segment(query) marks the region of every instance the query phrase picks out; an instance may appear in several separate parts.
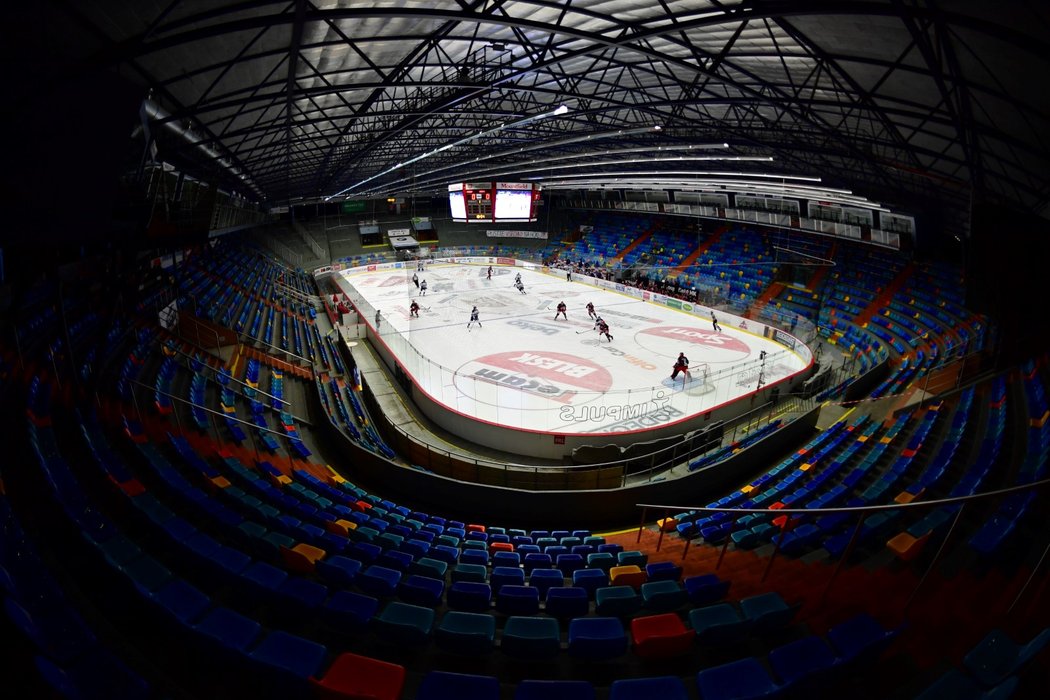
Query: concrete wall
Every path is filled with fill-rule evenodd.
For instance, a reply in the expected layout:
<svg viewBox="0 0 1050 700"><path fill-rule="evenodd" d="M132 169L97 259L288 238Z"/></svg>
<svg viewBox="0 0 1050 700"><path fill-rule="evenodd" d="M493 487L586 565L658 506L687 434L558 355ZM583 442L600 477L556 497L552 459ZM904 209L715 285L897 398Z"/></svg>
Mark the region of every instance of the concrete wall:
<svg viewBox="0 0 1050 700"><path fill-rule="evenodd" d="M463 461L457 468L460 478L445 477L414 468L397 466L352 444L339 432L353 456L353 470L345 476L372 484L379 494L410 506L442 515L509 527L590 528L626 526L637 523L640 513L636 503L659 503L686 506L703 505L740 486L772 466L774 462L812 436L820 408L815 409L743 451L707 469L680 478L604 490L523 490L483 481L501 479L499 470L479 468Z"/></svg>

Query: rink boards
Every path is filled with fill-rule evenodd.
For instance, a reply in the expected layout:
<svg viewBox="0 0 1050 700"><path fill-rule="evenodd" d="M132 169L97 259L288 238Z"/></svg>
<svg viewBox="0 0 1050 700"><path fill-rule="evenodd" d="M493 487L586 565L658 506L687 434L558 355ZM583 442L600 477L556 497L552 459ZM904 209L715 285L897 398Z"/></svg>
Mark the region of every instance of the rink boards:
<svg viewBox="0 0 1050 700"><path fill-rule="evenodd" d="M338 271L341 287L356 305L379 354L391 369L410 378L413 399L433 421L468 439L508 451L538 456L562 456L574 446L613 443L623 445L695 430L746 411L774 387L786 394L813 363L809 348L789 334L757 322L715 311L721 331L714 331L708 308L605 281L575 275L567 282L565 273L506 258L458 258L433 261L421 273L414 262L382 264ZM584 306L590 301L610 326L613 342L600 338ZM691 372L671 380L672 366L680 351L689 356ZM568 319L554 318L558 302L566 302ZM472 307L478 307L480 324L467 329ZM412 275L428 283L425 295L418 290ZM421 306L418 319L409 314L412 299ZM519 273L526 293L522 294L512 285Z"/></svg>

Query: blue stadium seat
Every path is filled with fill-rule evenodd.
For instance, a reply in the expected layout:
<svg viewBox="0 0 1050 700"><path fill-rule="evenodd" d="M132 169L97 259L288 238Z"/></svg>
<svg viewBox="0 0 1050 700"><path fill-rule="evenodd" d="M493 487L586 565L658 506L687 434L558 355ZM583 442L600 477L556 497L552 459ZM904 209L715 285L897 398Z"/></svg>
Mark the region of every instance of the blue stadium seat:
<svg viewBox="0 0 1050 700"><path fill-rule="evenodd" d="M735 608L726 602L714 605L692 609L689 613L689 620L699 643L710 646L721 646L739 643L745 640L749 635L752 625L752 621L741 617Z"/></svg>
<svg viewBox="0 0 1050 700"><path fill-rule="evenodd" d="M647 563L644 568L649 582L669 580L674 581L678 581L682 574L682 567L670 561Z"/></svg>
<svg viewBox="0 0 1050 700"><path fill-rule="evenodd" d="M261 625L256 621L227 608L219 606L213 609L195 626L197 632L214 641L220 649L229 652L239 654L243 653L252 646L261 633Z"/></svg>
<svg viewBox="0 0 1050 700"><path fill-rule="evenodd" d="M620 619L613 617L585 617L574 619L570 622L568 636L568 650L571 656L582 659L593 660L608 660L620 657L628 651L628 639Z"/></svg>
<svg viewBox="0 0 1050 700"><path fill-rule="evenodd" d="M788 605L777 592L772 592L741 599L740 606L745 618L753 624L753 633L759 633L784 627L791 621L801 606L797 605Z"/></svg>
<svg viewBox="0 0 1050 700"><path fill-rule="evenodd" d="M626 617L641 609L642 599L638 592L630 586L608 586L597 589L595 596L596 605L595 610L598 615L607 616Z"/></svg>
<svg viewBox="0 0 1050 700"><path fill-rule="evenodd" d="M399 571L378 565L371 565L357 576L356 583L362 592L380 598L392 597L396 592L403 574Z"/></svg>
<svg viewBox="0 0 1050 700"><path fill-rule="evenodd" d="M338 590L324 603L323 608L326 616L330 616L340 626L352 629L362 628L373 618L380 604L376 598L351 591Z"/></svg>
<svg viewBox="0 0 1050 700"><path fill-rule="evenodd" d="M316 573L330 583L345 585L353 584L356 577L362 568L362 562L342 555L332 555L316 563L315 567Z"/></svg>
<svg viewBox="0 0 1050 700"><path fill-rule="evenodd" d="M558 621L552 618L532 616L511 616L506 620L501 638L501 651L514 658L531 660L546 659L557 656L560 650L560 631Z"/></svg>
<svg viewBox="0 0 1050 700"><path fill-rule="evenodd" d="M496 610L507 615L535 615L539 610L540 593L539 589L531 586L504 585L496 599Z"/></svg>
<svg viewBox="0 0 1050 700"><path fill-rule="evenodd" d="M997 685L987 690L983 690L979 684L958 669L952 668L939 677L917 696L915 700L940 700L947 698L954 700L1006 700L1014 695L1020 680L1015 676L1010 676L1006 678Z"/></svg>
<svg viewBox="0 0 1050 700"><path fill-rule="evenodd" d="M676 610L688 602L688 593L674 580L663 580L661 581L649 581L641 585L640 590L644 608L656 612L668 612Z"/></svg>
<svg viewBox="0 0 1050 700"><path fill-rule="evenodd" d="M1026 644L1020 646L1001 630L997 629L992 631L965 656L964 665L974 678L987 689L999 684L1008 676L1015 673L1026 663L1043 649L1050 641L1050 627L1042 631Z"/></svg>
<svg viewBox="0 0 1050 700"><path fill-rule="evenodd" d="M704 606L722 600L729 591L731 581L721 581L716 574L706 574L686 578L683 583L691 603L695 606Z"/></svg>
<svg viewBox="0 0 1050 700"><path fill-rule="evenodd" d="M515 690L514 700L595 700L595 689L590 682L582 680L524 680L519 683Z"/></svg>
<svg viewBox="0 0 1050 700"><path fill-rule="evenodd" d="M525 574L523 570L516 567L496 566L492 570L489 583L494 593L498 596L501 588L505 585L524 585L525 581Z"/></svg>
<svg viewBox="0 0 1050 700"><path fill-rule="evenodd" d="M561 572L556 569L534 569L529 576L528 585L539 590L540 598L545 598L548 590L553 587L560 587L564 585L564 578Z"/></svg>
<svg viewBox="0 0 1050 700"><path fill-rule="evenodd" d="M900 630L886 630L867 613L862 613L830 629L826 636L844 663L850 663L861 660L876 658L897 635Z"/></svg>
<svg viewBox="0 0 1050 700"><path fill-rule="evenodd" d="M584 588L587 591L590 598L594 598L596 591L600 588L607 587L609 583L607 572L600 569L592 569L591 568L574 571L572 577L573 586Z"/></svg>
<svg viewBox="0 0 1050 700"><path fill-rule="evenodd" d="M422 646L428 642L435 619L435 611L431 608L424 607L395 601L388 604L373 620L373 626L382 640L395 645L416 646Z"/></svg>
<svg viewBox="0 0 1050 700"><path fill-rule="evenodd" d="M272 688L279 691L302 692L309 678L315 675L320 669L327 652L323 645L283 631L274 631L267 635L250 653L250 658L265 668L277 671L279 674L267 674L267 680L274 684Z"/></svg>
<svg viewBox="0 0 1050 700"><path fill-rule="evenodd" d="M659 677L617 680L612 683L609 690L609 700L651 700L655 699L664 700L688 700L689 696L685 686L680 679L674 676L659 676Z"/></svg>
<svg viewBox="0 0 1050 700"><path fill-rule="evenodd" d="M793 693L812 694L819 693L821 682L840 665L840 661L835 653L822 638L814 636L807 636L774 649L768 654L769 666L784 685L791 688Z"/></svg>
<svg viewBox="0 0 1050 700"><path fill-rule="evenodd" d="M496 677L438 671L430 671L424 677L415 696L417 700L463 700L467 698L474 700L500 700L500 684Z"/></svg>
<svg viewBox="0 0 1050 700"><path fill-rule="evenodd" d="M444 591L444 581L438 579L412 574L400 584L398 591L398 597L405 602L426 607L435 607L440 605Z"/></svg>
<svg viewBox="0 0 1050 700"><path fill-rule="evenodd" d="M577 587L555 587L548 590L546 599L545 610L547 614L560 619L567 619L584 616L589 613L589 598L585 589Z"/></svg>
<svg viewBox="0 0 1050 700"><path fill-rule="evenodd" d="M492 590L489 584L466 581L453 582L447 592L446 601L449 607L454 610L461 610L471 612L484 612L490 609L492 596Z"/></svg>
<svg viewBox="0 0 1050 700"><path fill-rule="evenodd" d="M743 698L765 698L778 697L782 689L769 675L764 666L751 656L743 659L718 666L702 670L697 673L697 683L702 700L737 700Z"/></svg>
<svg viewBox="0 0 1050 700"><path fill-rule="evenodd" d="M435 637L439 646L447 651L474 656L488 653L493 649L496 626L495 620L491 615L458 611L448 611L443 617L435 631Z"/></svg>

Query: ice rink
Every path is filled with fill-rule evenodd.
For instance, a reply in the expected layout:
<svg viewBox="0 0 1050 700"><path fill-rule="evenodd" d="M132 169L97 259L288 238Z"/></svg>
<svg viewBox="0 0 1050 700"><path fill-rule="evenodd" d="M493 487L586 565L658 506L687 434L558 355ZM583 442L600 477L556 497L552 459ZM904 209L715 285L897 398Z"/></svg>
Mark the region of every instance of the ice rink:
<svg viewBox="0 0 1050 700"><path fill-rule="evenodd" d="M512 428L556 434L605 433L644 430L676 423L748 394L761 382L764 386L802 370L808 363L799 354L772 340L722 322L722 331L714 332L707 311L700 316L566 279L565 274L496 264L488 280L486 264L430 263L419 273L412 262L401 269L355 269L341 272L350 296L371 326L380 311L379 336L422 390L439 403L466 416ZM613 341L600 337L585 307L589 301L609 325ZM671 380L672 366L681 351L690 361L690 373ZM467 328L473 306L478 307L480 323ZM428 284L425 295L416 289L413 273ZM567 304L567 319L555 318L557 304ZM410 317L411 300L420 303L419 318ZM526 293L522 294L513 285L519 273Z"/></svg>

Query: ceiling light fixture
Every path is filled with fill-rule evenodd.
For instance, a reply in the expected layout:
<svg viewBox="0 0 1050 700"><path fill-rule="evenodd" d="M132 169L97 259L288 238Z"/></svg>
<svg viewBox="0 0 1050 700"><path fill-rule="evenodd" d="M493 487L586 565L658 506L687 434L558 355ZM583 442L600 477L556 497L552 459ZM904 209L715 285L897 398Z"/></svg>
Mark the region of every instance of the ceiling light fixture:
<svg viewBox="0 0 1050 700"><path fill-rule="evenodd" d="M430 151L398 164L324 198L326 202L337 196L347 193L369 182L386 175L400 168L425 159L450 148L467 143L473 140L494 134L504 129L517 127L550 117L561 116L569 112L569 108L564 104L552 111L532 116L510 123L500 123L498 126L461 139L452 143Z"/></svg>

